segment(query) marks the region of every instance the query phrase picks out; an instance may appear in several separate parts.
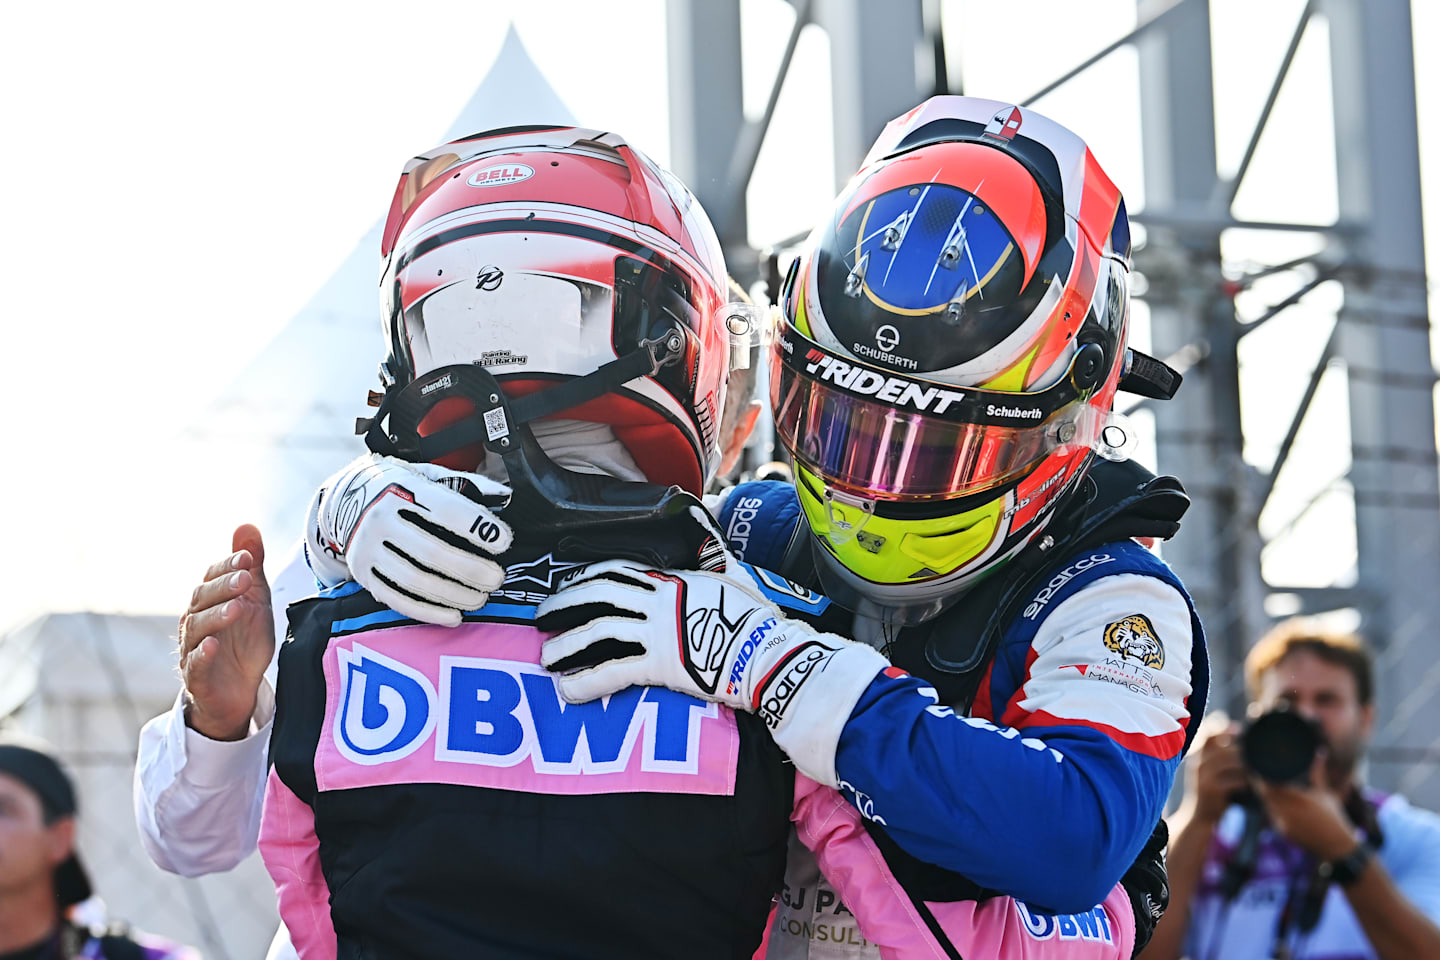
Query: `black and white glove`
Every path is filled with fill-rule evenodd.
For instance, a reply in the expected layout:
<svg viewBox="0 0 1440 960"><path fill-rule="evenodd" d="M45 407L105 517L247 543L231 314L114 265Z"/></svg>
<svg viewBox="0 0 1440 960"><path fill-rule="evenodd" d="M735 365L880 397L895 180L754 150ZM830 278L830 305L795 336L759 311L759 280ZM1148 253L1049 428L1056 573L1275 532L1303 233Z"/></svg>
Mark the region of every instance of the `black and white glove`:
<svg viewBox="0 0 1440 960"><path fill-rule="evenodd" d="M504 581L505 569L492 558L510 548L513 532L484 502L500 505L510 496L509 488L482 476L368 453L354 461L328 480L312 498L307 523L307 560L320 583L328 588L353 579L381 602L411 619L450 626L459 625L463 611L479 609Z"/></svg>
<svg viewBox="0 0 1440 960"><path fill-rule="evenodd" d="M876 650L785 617L766 597L747 569L730 558L724 573L701 571L662 571L625 561L609 561L591 566L538 607L536 627L547 632L564 631L544 642L541 665L558 673L557 686L567 702L584 702L635 685L661 686L759 715L767 724L775 741L803 773L822 784L838 785L833 759L840 734L863 690L888 663Z"/></svg>

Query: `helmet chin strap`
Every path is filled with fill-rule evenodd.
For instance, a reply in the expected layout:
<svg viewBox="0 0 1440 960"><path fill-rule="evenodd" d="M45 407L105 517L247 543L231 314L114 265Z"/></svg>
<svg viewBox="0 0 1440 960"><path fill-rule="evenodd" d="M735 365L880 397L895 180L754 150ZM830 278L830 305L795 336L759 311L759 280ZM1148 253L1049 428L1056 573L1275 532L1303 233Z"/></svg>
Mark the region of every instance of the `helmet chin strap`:
<svg viewBox="0 0 1440 960"><path fill-rule="evenodd" d="M372 452L416 462L428 462L476 442L503 460L512 494L505 511L507 519L518 519L528 530L540 533L610 525L683 512L700 501L677 486L668 487L570 471L556 465L541 448L528 424L618 389L622 384L643 376L650 376L684 356L686 338L678 324L663 327L654 338L641 340L637 348L590 373L524 397L509 399L494 376L480 364L455 364L429 371L402 388L388 387L374 418L357 419L356 429ZM457 423L422 438L417 429L423 417L442 400L454 397L467 400L475 412Z"/></svg>

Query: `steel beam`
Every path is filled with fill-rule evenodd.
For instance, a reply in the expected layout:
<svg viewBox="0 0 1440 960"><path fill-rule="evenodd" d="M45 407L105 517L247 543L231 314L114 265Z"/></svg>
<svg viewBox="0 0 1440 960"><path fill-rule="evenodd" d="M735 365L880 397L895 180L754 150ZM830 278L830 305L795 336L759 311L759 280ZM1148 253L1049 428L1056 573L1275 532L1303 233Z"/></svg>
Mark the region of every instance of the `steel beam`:
<svg viewBox="0 0 1440 960"><path fill-rule="evenodd" d="M1191 0L1169 0L1167 5L1158 5L1153 2L1141 3L1140 21L1133 30L1109 44L1020 102L1020 106L1027 106L1066 83L1123 46L1133 43L1153 27L1161 23L1170 13Z"/></svg>
<svg viewBox="0 0 1440 960"><path fill-rule="evenodd" d="M1361 607L1365 632L1381 652L1377 696L1381 719L1376 741L1389 747L1429 745L1440 722L1440 703L1432 694L1417 702L1415 678L1425 676L1435 661L1434 631L1440 620L1440 476L1436 465L1434 395L1421 216L1415 81L1409 3L1404 0L1321 0L1319 9L1329 20L1340 216L1364 226L1348 247L1358 269L1347 271L1344 305L1340 313L1338 353L1350 367L1349 390L1358 559L1358 587L1373 600ZM1440 781L1430 769L1408 783L1401 770L1390 770L1377 785L1389 789L1410 787L1425 807L1440 804Z"/></svg>
<svg viewBox="0 0 1440 960"><path fill-rule="evenodd" d="M1269 308L1262 314L1253 320L1242 323L1238 332L1239 336L1244 336L1267 323L1285 310L1297 303L1316 288L1334 278L1334 270L1321 270L1317 275L1306 282L1285 298Z"/></svg>
<svg viewBox="0 0 1440 960"><path fill-rule="evenodd" d="M1214 232L1229 229L1239 229L1324 234L1345 237L1362 231L1362 225L1342 220L1332 224L1316 224L1295 222L1240 220L1223 213L1217 213L1208 205L1202 207L1189 205L1176 208L1147 205L1146 209L1135 213L1130 219L1147 227L1158 227L1189 231Z"/></svg>
<svg viewBox="0 0 1440 960"><path fill-rule="evenodd" d="M735 215L737 210L742 217L746 209L748 189L763 142L771 123L803 29L810 21L811 0L800 0L795 5L795 17L783 54L772 83L762 115L758 120L744 122L741 135L735 144L728 170L728 183L730 199L718 215L722 218Z"/></svg>
<svg viewBox="0 0 1440 960"><path fill-rule="evenodd" d="M830 42L834 138L834 175L837 190L848 181L886 122L912 108L930 90L920 91L916 67L917 51L925 38L922 0L889 0L883 3L870 0L824 0L818 7L816 20L827 32Z"/></svg>
<svg viewBox="0 0 1440 960"><path fill-rule="evenodd" d="M1334 356L1338 329L1333 330L1308 379L1306 388L1296 408L1258 499L1257 513L1262 512L1269 501L1279 476L1292 451L1305 417Z"/></svg>
<svg viewBox="0 0 1440 960"><path fill-rule="evenodd" d="M722 244L728 250L747 245L746 209L742 193L739 204L734 203L729 178L731 157L744 127L739 0L667 0L667 48L671 158L670 169L692 189L704 208L715 216Z"/></svg>
<svg viewBox="0 0 1440 960"><path fill-rule="evenodd" d="M1148 246L1179 248L1170 282L1153 286L1147 299L1151 309L1153 349L1161 357L1200 343L1204 359L1187 373L1183 388L1171 402L1154 404L1159 467L1182 478L1194 501L1179 537L1165 547L1165 557L1184 578L1208 627L1214 680L1211 703L1234 711L1244 694L1238 679L1243 654L1264 623L1259 570L1259 540L1247 494L1252 485L1243 457L1236 360L1236 327L1232 300L1222 294L1219 242L1220 224L1197 219L1163 224L1151 220ZM1138 19L1152 25L1136 38L1140 66L1141 122L1147 208L1159 210L1205 210L1217 189L1209 13L1208 0L1188 0L1177 5L1138 0Z"/></svg>
<svg viewBox="0 0 1440 960"><path fill-rule="evenodd" d="M1233 177L1222 186L1226 193L1225 206L1227 210L1231 207L1253 160L1258 144L1266 126L1314 10L1314 0L1307 0L1275 76L1260 114L1253 129L1240 163Z"/></svg>

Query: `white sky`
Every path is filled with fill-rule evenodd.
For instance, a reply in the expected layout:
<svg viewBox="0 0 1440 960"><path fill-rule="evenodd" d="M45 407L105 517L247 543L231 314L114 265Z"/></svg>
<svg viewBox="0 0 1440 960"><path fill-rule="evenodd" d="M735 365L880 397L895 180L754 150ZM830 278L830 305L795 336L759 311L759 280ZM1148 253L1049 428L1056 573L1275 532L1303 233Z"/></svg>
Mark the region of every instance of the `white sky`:
<svg viewBox="0 0 1440 960"><path fill-rule="evenodd" d="M6 272L11 454L0 485L5 547L0 556L0 627L47 610L177 611L204 565L227 550L250 480L245 462L220 462L175 438L305 302L384 210L403 159L437 142L484 76L511 20L540 68L581 123L622 131L663 164L668 158L664 0L536 0L505 4L436 0L418 7L373 3L90 3L9 5L0 46L1 175L9 186L0 256ZM1004 99L1023 97L1135 24L1133 0L1017 0L1004 4L946 0L952 57L964 66L967 93ZM809 227L831 198L828 41L807 28L751 187L751 239L765 243ZM1236 209L1239 216L1319 221L1335 216L1325 23L1313 23ZM1217 60L1215 80L1221 172L1233 171L1303 0L1211 0ZM1135 54L1127 47L1036 105L1086 138L1136 210L1142 206ZM1268 464L1308 370L1307 346L1339 299L1323 290L1247 343L1245 379L1253 462ZM785 0L743 0L747 107L759 112L793 15ZM1306 428L1289 473L1323 487L1347 462L1343 442ZM1344 575L1354 556L1338 549L1327 564L1307 559L1301 537L1267 558L1292 579L1324 583ZM1422 168L1427 179L1431 272L1440 251L1440 130L1422 127ZM1278 262L1313 240L1270 235L1226 241L1230 255ZM1429 58L1417 58L1422 119L1440 107L1440 76ZM1333 376L1321 392L1316 423L1344 416L1344 380ZM1294 278L1281 278L1240 301L1251 317L1292 289ZM1414 12L1416 37L1436 37L1440 12L1421 2ZM1278 526L1310 493L1297 482L1273 521ZM274 551L299 532L269 531Z"/></svg>

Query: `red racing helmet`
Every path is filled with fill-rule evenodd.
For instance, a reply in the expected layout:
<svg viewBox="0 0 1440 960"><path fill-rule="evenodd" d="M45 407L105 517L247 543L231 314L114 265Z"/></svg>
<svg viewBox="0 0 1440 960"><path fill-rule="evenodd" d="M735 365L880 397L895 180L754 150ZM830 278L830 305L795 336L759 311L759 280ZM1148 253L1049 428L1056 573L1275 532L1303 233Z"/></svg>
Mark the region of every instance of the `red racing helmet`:
<svg viewBox="0 0 1440 960"><path fill-rule="evenodd" d="M572 127L534 126L491 130L437 147L409 161L397 187L382 238L381 320L390 351L381 373L391 393L454 365L479 365L514 399L570 385L564 406L547 417L607 423L649 481L700 494L720 463L719 418L724 405L732 341L727 331L727 276L718 240L701 206L682 183L616 134ZM445 396L425 411L417 432L428 437L478 412L463 396ZM431 458L457 469L476 469L484 448L473 442ZM616 362L646 354L658 337L676 348L664 365L631 367ZM614 376L585 378L604 368Z"/></svg>

